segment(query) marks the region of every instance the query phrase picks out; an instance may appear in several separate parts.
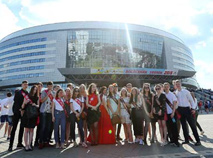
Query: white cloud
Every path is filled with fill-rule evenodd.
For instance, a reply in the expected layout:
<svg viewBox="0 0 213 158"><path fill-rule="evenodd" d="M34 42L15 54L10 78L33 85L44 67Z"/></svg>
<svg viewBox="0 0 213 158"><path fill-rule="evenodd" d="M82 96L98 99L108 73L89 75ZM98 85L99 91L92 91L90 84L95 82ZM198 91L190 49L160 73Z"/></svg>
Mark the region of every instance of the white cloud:
<svg viewBox="0 0 213 158"><path fill-rule="evenodd" d="M0 32L0 39L1 39L7 35L11 33L20 29L22 29L18 26L17 25L18 19L7 6L0 1L0 15L1 19Z"/></svg>
<svg viewBox="0 0 213 158"><path fill-rule="evenodd" d="M180 29L183 33L191 35L195 35L199 33L198 27L191 22L191 18L200 12L192 8L189 1L183 0L176 1L166 0L159 1L153 0L133 0L129 1L117 0L116 1L112 0L105 1L95 0L77 0L66 0L48 1L44 1L40 3L35 3L31 0L20 0L23 7L20 12L20 16L27 21L33 25L37 25L47 23L51 23L69 21L81 21L88 20L113 21L133 23L147 25L167 30L174 28Z"/></svg>
<svg viewBox="0 0 213 158"><path fill-rule="evenodd" d="M206 45L207 45L205 41L202 41L198 42L195 46L196 49L200 49L202 47L206 47Z"/></svg>
<svg viewBox="0 0 213 158"><path fill-rule="evenodd" d="M195 66L197 73L196 72L196 77L198 82L201 86L203 88L209 89L209 88L213 89L213 83L212 81L213 77L213 73L212 69L213 67L213 63L209 63L201 60L195 60Z"/></svg>

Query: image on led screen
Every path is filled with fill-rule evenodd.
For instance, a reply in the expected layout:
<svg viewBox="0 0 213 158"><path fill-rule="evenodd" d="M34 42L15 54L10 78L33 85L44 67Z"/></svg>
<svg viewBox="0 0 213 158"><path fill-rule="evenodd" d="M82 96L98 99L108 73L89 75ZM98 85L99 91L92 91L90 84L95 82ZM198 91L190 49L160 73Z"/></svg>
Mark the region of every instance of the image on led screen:
<svg viewBox="0 0 213 158"><path fill-rule="evenodd" d="M163 39L157 36L132 31L128 33L126 31L116 30L78 30L74 31L68 31L67 62L67 68L80 68L103 67L110 67L147 68L162 68L162 64L161 60L163 45Z"/></svg>

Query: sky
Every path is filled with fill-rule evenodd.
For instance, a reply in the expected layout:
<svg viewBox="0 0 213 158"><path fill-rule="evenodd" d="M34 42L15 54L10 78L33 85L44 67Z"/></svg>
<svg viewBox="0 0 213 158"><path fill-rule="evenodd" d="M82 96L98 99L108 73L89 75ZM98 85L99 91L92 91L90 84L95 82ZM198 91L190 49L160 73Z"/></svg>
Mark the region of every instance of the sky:
<svg viewBox="0 0 213 158"><path fill-rule="evenodd" d="M184 42L191 50L193 54L196 71L196 77L200 87L209 89L209 88L213 89L213 0L0 0L0 39L13 32L22 29L38 25L50 23L73 21L102 21L123 22L144 25L158 28L173 34L181 38Z"/></svg>

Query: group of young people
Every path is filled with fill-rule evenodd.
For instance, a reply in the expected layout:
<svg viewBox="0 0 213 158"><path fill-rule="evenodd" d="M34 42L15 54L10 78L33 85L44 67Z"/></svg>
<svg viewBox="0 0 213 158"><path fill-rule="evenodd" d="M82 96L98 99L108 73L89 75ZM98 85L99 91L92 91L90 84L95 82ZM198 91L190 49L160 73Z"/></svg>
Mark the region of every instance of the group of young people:
<svg viewBox="0 0 213 158"><path fill-rule="evenodd" d="M118 83L110 84L108 87L104 86L98 88L93 82L87 88L83 83L78 87L69 83L64 91L59 85L54 85L52 81L46 83L48 87L44 88L42 82L32 86L28 93L28 81L22 81L22 89L15 92L14 98L8 92L8 98L13 98L1 105L11 111L9 118L12 131L7 133L10 142L8 151L12 151L15 134L19 120L21 121L19 130L18 143L17 147L24 147L22 143L22 138L24 134L25 150L26 151L32 151L34 146L38 146L40 149L51 146L51 137L54 130L55 148L65 148L72 143L74 147L81 145L86 148L90 145L93 146L100 144L114 144L118 141L123 141L130 144L137 143L141 145L148 144L148 140L152 143L159 142L162 147L169 143L175 146L179 147L180 124L182 127L185 141L181 144L188 144L191 139L189 135L189 125L196 140L195 145L197 146L201 145L196 126L198 123L196 117L198 107L194 94L183 88L182 89L181 81L177 80L173 82L174 90L172 93L170 90L170 84L167 82L163 84L156 84L153 93L150 83L144 83L141 89L134 87L129 83L119 91ZM160 140L157 140L156 127L157 122L159 126ZM80 143L76 143L76 124L78 128L77 132L80 138ZM125 138L120 138L120 133L122 125L124 130ZM37 125L35 140L33 143L34 129ZM5 116L1 116L1 120L6 120ZM204 133L202 129L202 134Z"/></svg>

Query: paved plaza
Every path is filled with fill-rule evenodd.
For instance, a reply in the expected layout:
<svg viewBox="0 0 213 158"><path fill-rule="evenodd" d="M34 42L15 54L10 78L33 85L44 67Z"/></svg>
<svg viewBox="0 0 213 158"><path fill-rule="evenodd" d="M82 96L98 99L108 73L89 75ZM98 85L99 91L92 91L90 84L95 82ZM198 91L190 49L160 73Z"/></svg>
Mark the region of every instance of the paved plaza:
<svg viewBox="0 0 213 158"><path fill-rule="evenodd" d="M123 142L119 142L114 145L106 145L90 146L86 149L81 147L74 148L72 143L68 148L65 149L45 148L41 150L34 148L34 150L30 152L26 152L21 149L17 149L10 152L7 151L9 143L6 139L2 137L3 135L3 130L0 131L0 158L16 158L20 157L25 158L44 157L49 157L53 158L60 157L69 158L67 157L74 158L115 158L119 157L132 158L138 158L142 157L147 158L171 158L176 157L174 158L187 157L213 157L213 114L204 114L199 116L198 120L205 132L204 136L200 136L201 140L202 146L194 146L192 143L188 145L184 145L178 148L173 146L169 145L162 147L158 144L154 144L151 146L146 146L135 144L126 144ZM15 146L17 143L17 138L18 133L16 133ZM183 139L182 133L181 129L181 136ZM123 132L122 135L124 137ZM76 140L79 141L79 139Z"/></svg>

